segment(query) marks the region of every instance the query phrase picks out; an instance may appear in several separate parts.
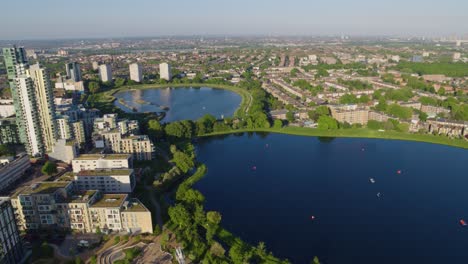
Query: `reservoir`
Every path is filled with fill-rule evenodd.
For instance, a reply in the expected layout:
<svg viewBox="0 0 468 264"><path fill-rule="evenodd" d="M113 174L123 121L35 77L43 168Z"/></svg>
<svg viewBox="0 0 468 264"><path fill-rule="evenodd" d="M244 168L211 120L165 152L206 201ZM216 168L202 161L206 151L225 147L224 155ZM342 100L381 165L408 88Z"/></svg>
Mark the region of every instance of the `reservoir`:
<svg viewBox="0 0 468 264"><path fill-rule="evenodd" d="M205 210L216 210L222 213L222 226L248 242L255 245L260 241L266 242L267 249L279 257L288 259L294 263L310 263L314 256L318 256L322 262L327 264L354 263L366 264L385 263L468 263L468 228L460 225L460 219L468 220L468 150L432 144L392 140L306 137L276 134L244 134L199 139L197 146L197 159L208 166L208 174L194 186L206 196Z"/></svg>
<svg viewBox="0 0 468 264"><path fill-rule="evenodd" d="M190 88L163 88L130 90L118 93L114 95L117 99L114 103L126 112L133 112L132 108L139 112L160 112L165 111L166 115L162 122L169 122L190 119L195 120L207 114L211 114L217 118L233 116L234 112L239 106L241 102L241 96L231 91L206 87L198 88Z"/></svg>

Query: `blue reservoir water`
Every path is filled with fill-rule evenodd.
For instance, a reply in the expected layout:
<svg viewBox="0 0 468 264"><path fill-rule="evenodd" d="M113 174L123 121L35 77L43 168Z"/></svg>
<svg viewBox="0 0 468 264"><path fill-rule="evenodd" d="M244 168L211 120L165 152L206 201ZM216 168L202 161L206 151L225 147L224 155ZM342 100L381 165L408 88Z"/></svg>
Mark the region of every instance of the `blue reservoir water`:
<svg viewBox="0 0 468 264"><path fill-rule="evenodd" d="M458 223L461 218L468 220L468 150L424 143L369 139L325 139L275 134L241 134L212 138L201 139L197 147L198 159L208 166L208 174L194 186L206 196L206 209L220 211L223 217L222 226L254 245L262 240L276 256L289 259L294 263L309 263L316 254L323 263L358 263L362 264L389 263L468 263L468 227L464 228Z"/></svg>
<svg viewBox="0 0 468 264"><path fill-rule="evenodd" d="M226 90L203 87L201 88L173 88L153 89L131 90L118 93L114 95L117 99L123 99L127 105L136 108L138 112L159 112L164 111L158 106L164 106L169 107L162 122L169 122L187 119L195 120L206 114L211 114L217 118L221 118L222 115L226 117L232 116L241 103L241 96L233 92ZM115 104L125 111L132 112L132 110L124 106L116 99ZM151 104L142 104L137 101L142 100Z"/></svg>

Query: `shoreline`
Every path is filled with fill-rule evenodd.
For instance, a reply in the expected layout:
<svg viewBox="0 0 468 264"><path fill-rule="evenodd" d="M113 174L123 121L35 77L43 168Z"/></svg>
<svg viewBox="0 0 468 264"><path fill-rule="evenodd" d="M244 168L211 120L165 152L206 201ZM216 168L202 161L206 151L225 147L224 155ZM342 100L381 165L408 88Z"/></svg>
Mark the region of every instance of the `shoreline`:
<svg viewBox="0 0 468 264"><path fill-rule="evenodd" d="M252 99L249 92L241 88L233 86L218 84L210 84L196 83L184 84L181 83L177 84L148 84L128 85L120 87L119 88L104 92L108 97L112 97L112 103L117 99L114 95L124 92L135 90L161 89L168 88L200 88L204 87L208 88L226 90L233 92L237 94L241 97L241 101L238 108L235 111L234 116L238 116L243 113L247 113L249 107L252 102Z"/></svg>
<svg viewBox="0 0 468 264"><path fill-rule="evenodd" d="M365 128L353 129L322 130L318 129L298 127L284 127L280 129L275 128L261 129L248 129L232 130L220 132L213 132L199 137L205 137L246 132L265 132L285 134L301 136L324 137L367 138L397 140L420 142L435 144L468 149L468 141L461 139L451 139L447 137L427 134L416 134L404 133L393 131L389 131L381 132ZM128 85L115 89L109 91L103 92L103 95L112 98L112 104L117 99L114 95L117 93L134 90L173 88L196 88L205 87L215 89L219 89L228 90L236 93L241 96L241 102L239 106L236 110L233 117L238 117L246 114L253 100L249 92L241 88L229 85L215 84L207 84L199 83L181 84L150 84Z"/></svg>
<svg viewBox="0 0 468 264"><path fill-rule="evenodd" d="M380 132L363 128L357 129L326 130L298 127L284 127L280 129L271 128L267 129L246 129L234 130L219 132L215 132L203 135L198 137L210 137L222 135L227 135L239 133L254 132L261 132L281 134L300 136L317 137L353 138L361 138L378 139L391 140L408 141L449 146L464 149L468 149L468 141L457 139L451 139L443 136L439 136L420 134L413 134L390 131Z"/></svg>

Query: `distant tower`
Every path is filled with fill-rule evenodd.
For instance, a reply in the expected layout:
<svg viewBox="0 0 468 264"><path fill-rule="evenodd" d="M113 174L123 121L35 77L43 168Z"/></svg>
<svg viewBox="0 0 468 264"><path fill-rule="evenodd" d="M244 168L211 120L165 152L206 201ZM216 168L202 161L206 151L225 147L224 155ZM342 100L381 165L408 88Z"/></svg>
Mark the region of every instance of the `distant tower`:
<svg viewBox="0 0 468 264"><path fill-rule="evenodd" d="M99 69L99 63L95 61L93 61L92 64L92 69L95 71Z"/></svg>
<svg viewBox="0 0 468 264"><path fill-rule="evenodd" d="M67 77L75 82L78 82L82 80L81 75L80 67L78 63L76 62L66 63L66 73Z"/></svg>
<svg viewBox="0 0 468 264"><path fill-rule="evenodd" d="M130 77L130 79L136 82L141 82L142 80L142 69L141 65L137 63L134 63L129 65Z"/></svg>
<svg viewBox="0 0 468 264"><path fill-rule="evenodd" d="M160 78L169 81L172 79L171 66L169 64L165 63L161 63L159 67L160 67Z"/></svg>
<svg viewBox="0 0 468 264"><path fill-rule="evenodd" d="M108 64L102 64L104 65L100 65L99 68L100 80L103 82L111 82L112 80L112 73L111 66Z"/></svg>

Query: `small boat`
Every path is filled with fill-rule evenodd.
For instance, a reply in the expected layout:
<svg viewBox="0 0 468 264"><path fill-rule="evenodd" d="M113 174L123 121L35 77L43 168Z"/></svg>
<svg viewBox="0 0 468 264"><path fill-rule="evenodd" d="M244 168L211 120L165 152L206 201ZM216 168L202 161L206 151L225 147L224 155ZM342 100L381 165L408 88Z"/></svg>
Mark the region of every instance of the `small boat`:
<svg viewBox="0 0 468 264"><path fill-rule="evenodd" d="M315 216L311 216L311 220L315 220Z"/></svg>
<svg viewBox="0 0 468 264"><path fill-rule="evenodd" d="M381 193L379 191L377 194L377 197L381 198L379 197L381 197Z"/></svg>
<svg viewBox="0 0 468 264"><path fill-rule="evenodd" d="M253 165L252 170L256 170L257 168L258 167L254 166Z"/></svg>
<svg viewBox="0 0 468 264"><path fill-rule="evenodd" d="M365 151L364 147L363 149L362 147L361 151Z"/></svg>
<svg viewBox="0 0 468 264"><path fill-rule="evenodd" d="M371 183L375 183L375 179L371 178L369 179Z"/></svg>
<svg viewBox="0 0 468 264"><path fill-rule="evenodd" d="M398 169L397 174L401 174L402 172L403 171L399 170Z"/></svg>
<svg viewBox="0 0 468 264"><path fill-rule="evenodd" d="M265 147L268 148L269 146L269 144L266 144Z"/></svg>
<svg viewBox="0 0 468 264"><path fill-rule="evenodd" d="M465 226L467 226L467 224L465 220L463 219L462 219L459 221L460 225Z"/></svg>

